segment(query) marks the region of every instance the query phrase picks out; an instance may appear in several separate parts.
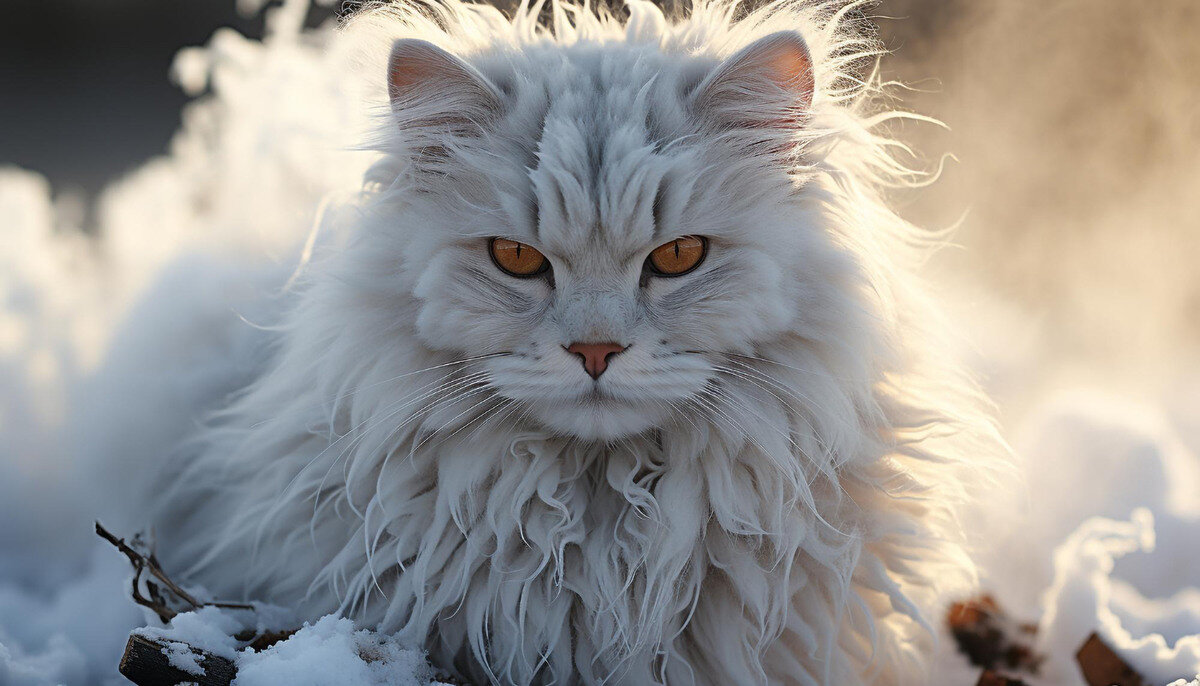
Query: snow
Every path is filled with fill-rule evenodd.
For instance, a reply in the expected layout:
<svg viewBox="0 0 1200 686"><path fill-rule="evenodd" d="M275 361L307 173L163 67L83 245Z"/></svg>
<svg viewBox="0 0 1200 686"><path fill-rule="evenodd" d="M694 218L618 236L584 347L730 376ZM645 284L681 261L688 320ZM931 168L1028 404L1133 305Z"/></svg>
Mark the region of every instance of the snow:
<svg viewBox="0 0 1200 686"><path fill-rule="evenodd" d="M234 635L247 628L247 623L237 613L225 611L215 607L205 607L195 611L183 613L173 618L168 627L148 627L137 630L138 634L160 642L178 642L212 654L234 660L239 647Z"/></svg>
<svg viewBox="0 0 1200 686"><path fill-rule="evenodd" d="M18 582L11 577L0 578L0 684L87 684L93 675L112 674L131 629L148 621L142 612L130 602L128 594L129 563L113 550L81 544L88 553L82 566L68 577L65 570L52 570L56 579L45 585ZM30 566L39 561L33 550L7 547L0 554L9 559L18 555ZM12 482L0 481L6 496ZM58 504L46 503L47 508Z"/></svg>
<svg viewBox="0 0 1200 686"><path fill-rule="evenodd" d="M1118 395L1092 387L1048 392L1034 402L1011 433L1025 483L1017 517L1006 515L1013 502L999 497L996 517L1007 518L1011 535L997 538L982 554L984 584L1010 612L1023 619L1038 619L1037 652L1048 657L1038 678L1026 680L1048 686L1084 686L1073 655L1093 631L1153 684L1163 685L1200 675L1200 590L1195 570L1200 568L1200 481L1197 477L1196 427L1177 420L1189 410L1171 403L1191 395L1167 394L1159 405L1134 400L1135 394Z"/></svg>
<svg viewBox="0 0 1200 686"><path fill-rule="evenodd" d="M24 652L18 644L0 632L0 683L12 686L41 686L45 684L60 684L85 683L87 672L85 655L63 635L55 635L42 650L32 654Z"/></svg>
<svg viewBox="0 0 1200 686"><path fill-rule="evenodd" d="M426 661L424 652L391 638L355 627L353 621L328 615L312 624L305 624L291 636L261 651L248 648L233 636L251 627L258 633L297 626L285 609L259 605L253 611L207 607L177 615L168 626L142 627L136 632L166 646L163 650L173 665L191 674L203 675L202 651L232 660L239 672L233 686L322 686L328 684L351 684L369 686L436 686L432 669Z"/></svg>
<svg viewBox="0 0 1200 686"><path fill-rule="evenodd" d="M361 684L365 686L424 686L431 683L432 672L421 651L404 646L393 639L355 628L351 620L327 616L305 627L286 641L277 644L260 653L243 652L237 661L238 675L233 686L319 686L332 683Z"/></svg>
<svg viewBox="0 0 1200 686"><path fill-rule="evenodd" d="M167 657L170 665L189 674L197 676L205 676L206 672L202 665L203 654L195 650L185 642L167 642L161 650Z"/></svg>
<svg viewBox="0 0 1200 686"><path fill-rule="evenodd" d="M422 650L407 646L392 638L357 628L350 619L327 616L311 624L305 623L295 634L259 652L241 645L233 636L257 621L257 631L294 626L280 608L258 608L253 612L206 607L196 611L180 614L166 627L139 629L137 633L164 644L172 665L192 674L201 674L199 650L231 660L238 668L234 686L320 686L333 683L358 684L365 686L433 686L433 671L426 661Z"/></svg>
<svg viewBox="0 0 1200 686"><path fill-rule="evenodd" d="M213 376L209 359L188 356L187 342L202 334L183 313L236 311L254 321L241 305L262 288L241 265L267 263L289 271L311 228L337 230L338 211L318 212L323 197L354 192L370 158L351 149L366 121L352 67L327 28L299 33L304 0L289 0L268 22L273 32L262 42L223 29L206 46L181 52L173 78L194 97L169 154L114 182L98 201L98 228L92 237L80 230L73 199L53 196L46 180L22 170L0 169L0 429L0 617L0 686L126 683L114 671L129 631L173 642L168 654L181 669L199 667L183 642L236 661L239 686L334 683L425 685L434 677L419 650L327 616L262 652L248 651L231 637L243 628L289 628L287 613L266 607L251 615L208 608L177 616L168 628L129 601L129 564L90 532L94 517L124 535L137 523L137 513L116 506L141 477L135 461L120 457L162 449L185 417L171 417L163 408L134 406L133 416L156 411L155 426L118 424L109 408L144 397L222 393L239 379ZM985 585L1016 617L1039 621L1038 649L1050 657L1038 684L1082 685L1072 656L1093 630L1156 685L1199 686L1200 620L1200 381L1191 358L1154 360L1166 381L1130 384L1141 374L1121 360L1080 373L1047 351L1055 347L1027 324L1032 314L1013 310L993 295L964 288L958 299L978 366L1003 413L1005 432L1015 448L1027 491L1017 498L999 492L982 518L1001 530L979 552ZM157 347L138 342L149 337L121 325L132 307L151 309L160 328ZM945 683L969 683L977 676L946 644L938 658ZM169 303L141 298L154 281L180 296ZM218 348L236 356L246 342L232 337ZM192 374L163 373L186 360ZM105 357L107 373L93 373Z"/></svg>
<svg viewBox="0 0 1200 686"><path fill-rule="evenodd" d="M357 628L350 619L327 616L311 624L305 623L299 631L260 652L243 646L233 637L251 624L259 631L294 627L285 610L259 607L253 612L206 607L196 611L180 614L166 627L139 629L137 633L164 644L172 665L192 674L201 674L199 650L234 661L238 671L234 686L319 686L332 683L361 684L365 686L431 686L434 672L426 661L422 650L403 644L395 639Z"/></svg>
<svg viewBox="0 0 1200 686"><path fill-rule="evenodd" d="M1148 599L1129 583L1113 575L1117 559L1136 553L1152 554L1155 549L1155 520L1149 509L1137 508L1126 522L1097 517L1086 520L1054 553L1055 581L1045 594L1044 613L1039 628L1039 651L1051 657L1044 676L1052 683L1068 684L1077 677L1070 657L1094 630L1135 669L1153 683L1166 683L1180 677L1200 674L1200 635L1192 634L1200 624L1200 589L1186 588L1166 599ZM1157 559L1151 569L1196 569L1200 562L1200 546L1184 546L1174 551L1175 560ZM1198 522L1187 522L1194 532ZM1167 640L1166 635L1177 636L1177 640Z"/></svg>

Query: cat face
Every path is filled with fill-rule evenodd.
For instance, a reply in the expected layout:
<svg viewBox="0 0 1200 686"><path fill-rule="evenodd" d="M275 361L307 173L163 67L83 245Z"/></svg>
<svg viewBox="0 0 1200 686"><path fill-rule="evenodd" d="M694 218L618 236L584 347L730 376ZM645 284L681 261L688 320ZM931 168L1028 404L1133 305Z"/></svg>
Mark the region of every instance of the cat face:
<svg viewBox="0 0 1200 686"><path fill-rule="evenodd" d="M405 269L419 304L416 329L425 345L464 358L482 357L492 393L521 407L524 416L568 437L612 440L670 422L685 422L691 410L736 402L737 384L718 383L737 379L729 355L754 355L773 340L807 330L821 336L823 315L836 309L840 254L820 228L818 204L785 164L812 97L811 68L803 41L794 33L769 35L721 64L698 58L586 46L540 55L536 50L479 59L473 67L426 43L401 40L392 56L390 90L412 168L396 203L408 227L403 242ZM555 60L531 68L532 60Z"/></svg>

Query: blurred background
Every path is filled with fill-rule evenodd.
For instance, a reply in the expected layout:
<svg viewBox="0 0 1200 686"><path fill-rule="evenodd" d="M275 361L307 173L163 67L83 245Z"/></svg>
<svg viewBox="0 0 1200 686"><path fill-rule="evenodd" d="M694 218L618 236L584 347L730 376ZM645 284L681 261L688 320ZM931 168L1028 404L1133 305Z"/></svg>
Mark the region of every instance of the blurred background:
<svg viewBox="0 0 1200 686"><path fill-rule="evenodd" d="M997 404L1004 434L1014 446L1029 494L1021 502L997 501L997 518L1010 527L980 554L987 586L1022 618L1040 621L1041 649L1067 656L1105 616L1110 637L1148 674L1190 677L1200 670L1200 590L1183 597L1200 563L1200 245L1200 2L1193 0L884 0L863 6L891 54L881 65L897 107L937 118L945 127L909 122L891 130L915 150L909 165L943 172L929 187L894 194L903 215L930 229L956 227L952 239L931 259L927 272L964 334L962 349ZM87 497L71 495L73 473L89 474L70 413L82 406L129 402L137 396L126 379L89 379L109 350L120 350L122 320L149 283L176 257L217 249L284 259L299 227L310 226L321 194L355 187L363 166L345 155L361 122L342 78L352 66L332 46L332 28L355 3L251 0L0 0L0 520L32 522L0 529L0 684L6 683L5 643L19 664L66 659L48 642L71 614L60 587L87 598L127 570L104 549L91 560ZM83 624L74 640L84 667L46 672L67 683L108 660L108 647L90 649L96 626ZM1119 519L1124 543L1096 542L1091 549L1081 523L1094 514ZM1107 563L1145 546L1144 521L1128 518L1139 505L1153 512L1160 546L1155 555ZM119 640L132 620L122 595L97 612ZM1062 604L1085 586L1096 606L1069 614ZM45 616L6 639L6 618ZM1179 639L1171 664L1160 662L1165 649ZM1132 640L1156 630L1159 643Z"/></svg>
<svg viewBox="0 0 1200 686"><path fill-rule="evenodd" d="M239 8L233 0L63 0L39 3L4 0L0 5L0 94L0 162L46 174L58 192L76 192L92 198L109 182L152 157L166 153L168 142L180 125L181 109L190 98L167 77L176 52L184 47L203 45L217 28L228 27L248 36L262 36L264 20L256 5L243 2ZM315 6L306 21L313 27L334 14L334 10Z"/></svg>

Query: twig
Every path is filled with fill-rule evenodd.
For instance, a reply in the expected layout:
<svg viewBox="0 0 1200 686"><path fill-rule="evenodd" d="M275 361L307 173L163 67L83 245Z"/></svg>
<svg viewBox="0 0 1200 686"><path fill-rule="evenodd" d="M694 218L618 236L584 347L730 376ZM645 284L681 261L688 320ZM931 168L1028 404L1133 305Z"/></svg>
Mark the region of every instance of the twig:
<svg viewBox="0 0 1200 686"><path fill-rule="evenodd" d="M147 572L155 579L171 594L188 606L189 611L205 607L252 610L253 606L242 603L220 602L201 602L175 583L162 569L153 552L143 554L104 528L100 523L95 522L95 531L102 538L114 546L129 559L134 568L135 572L132 582L132 595L135 602L154 611L161 621L167 623L179 614L162 594L158 586L149 580L145 580L145 586L148 597L142 593L143 572ZM139 543L136 536L134 542Z"/></svg>

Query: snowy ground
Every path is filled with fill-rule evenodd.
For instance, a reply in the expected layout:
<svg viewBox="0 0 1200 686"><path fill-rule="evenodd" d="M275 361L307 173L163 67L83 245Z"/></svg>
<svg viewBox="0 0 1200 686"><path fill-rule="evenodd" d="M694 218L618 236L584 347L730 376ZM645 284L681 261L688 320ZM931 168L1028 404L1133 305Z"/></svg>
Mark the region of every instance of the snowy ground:
<svg viewBox="0 0 1200 686"><path fill-rule="evenodd" d="M328 29L300 34L303 0L274 11L264 43L219 32L207 47L183 52L175 78L199 99L188 109L171 154L114 183L99 200L99 229L90 237L79 231L70 202L53 202L46 181L17 169L0 169L0 486L0 668L0 685L123 683L114 670L129 630L154 622L127 599L128 563L91 534L91 521L121 483L137 477L121 465L89 463L88 441L97 433L80 418L104 404L134 402L119 378L88 379L102 358L133 333L118 327L149 282L251 257L288 266L313 225L337 228L337 210L318 214L316 199L354 191L369 159L347 151L366 123L348 55L332 46ZM1026 313L972 287L967 277L956 301L979 368L1001 408L1007 435L1017 451L1028 490L1022 497L999 493L986 516L997 533L980 552L985 584L1017 618L1039 621L1038 648L1050 657L1040 683L1070 686L1081 683L1072 654L1092 630L1099 633L1155 685L1200 675L1200 369L1189 359L1173 360L1168 380L1140 384L1104 368L1070 369L1045 351L1052 333L1029 333ZM433 678L419 653L328 617L266 651L237 653L224 636L233 620L206 610L176 619L173 635L238 660L238 686L318 683L427 684ZM976 673L947 648L939 658L947 683L972 683ZM195 293L195 304L222 308L237 300L239 284L233 279L226 290ZM150 426L110 440L154 440ZM128 379L154 363L143 358L127 361ZM156 383L202 384L197 378L150 379Z"/></svg>

